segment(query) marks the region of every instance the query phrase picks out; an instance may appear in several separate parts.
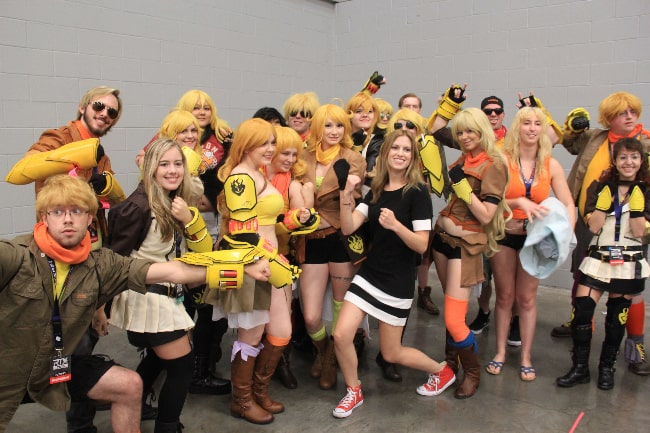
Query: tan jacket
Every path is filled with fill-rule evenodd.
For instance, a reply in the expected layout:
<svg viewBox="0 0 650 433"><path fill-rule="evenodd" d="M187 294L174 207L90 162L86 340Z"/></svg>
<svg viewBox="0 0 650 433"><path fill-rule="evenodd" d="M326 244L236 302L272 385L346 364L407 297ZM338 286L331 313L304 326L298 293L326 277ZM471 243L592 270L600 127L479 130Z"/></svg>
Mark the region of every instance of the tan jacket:
<svg viewBox="0 0 650 433"><path fill-rule="evenodd" d="M338 229L341 225L340 220L340 202L338 181L333 168L334 163L340 159L346 159L350 166L349 174L353 174L358 176L363 180L365 176L366 166L366 161L359 153L350 149L342 148L340 152L335 158L324 176L321 186L317 189L315 199L314 207L319 212L320 216L332 226ZM303 152L304 159L307 164L307 171L304 177L304 182L311 182L316 186L316 168L317 164L315 152ZM355 199L361 198L361 183L355 193Z"/></svg>

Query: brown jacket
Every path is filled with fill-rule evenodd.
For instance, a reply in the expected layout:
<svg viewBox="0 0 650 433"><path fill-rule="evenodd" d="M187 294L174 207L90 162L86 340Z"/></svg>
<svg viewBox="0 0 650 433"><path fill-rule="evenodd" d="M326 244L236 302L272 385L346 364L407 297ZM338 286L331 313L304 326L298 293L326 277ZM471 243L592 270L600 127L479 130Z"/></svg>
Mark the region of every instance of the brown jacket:
<svg viewBox="0 0 650 433"><path fill-rule="evenodd" d="M16 237L13 241L0 241L0 349L0 432L5 429L26 393L34 400L53 410L65 410L69 408L69 395L65 383L50 385L49 380L50 357L54 354L52 320L53 298L52 275L46 256L41 252L31 235ZM89 327L96 308L123 290L130 289L143 293L145 289L145 278L151 262L124 257L107 249L100 249L90 253L86 261L72 268L68 282L60 300L60 310L63 332L64 354L71 354Z"/></svg>
<svg viewBox="0 0 650 433"><path fill-rule="evenodd" d="M338 229L341 225L340 220L340 207L339 203L340 199L338 181L333 168L334 163L340 159L345 159L350 165L350 169L349 174L358 175L363 182L366 169L366 161L361 154L350 149L341 148L340 154L336 156L327 171L320 187L316 192L314 207L319 212L320 216L332 226ZM304 182L311 182L316 186L316 168L317 164L315 152L303 152L304 158L307 165L307 171L304 177ZM361 198L361 184L355 194L356 199Z"/></svg>

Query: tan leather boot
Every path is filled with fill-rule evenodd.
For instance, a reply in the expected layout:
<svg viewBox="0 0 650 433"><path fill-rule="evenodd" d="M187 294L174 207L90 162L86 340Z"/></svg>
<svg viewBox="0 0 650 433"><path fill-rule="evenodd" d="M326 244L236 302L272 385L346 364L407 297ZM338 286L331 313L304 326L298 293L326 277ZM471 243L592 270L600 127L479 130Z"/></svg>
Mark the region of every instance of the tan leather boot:
<svg viewBox="0 0 650 433"><path fill-rule="evenodd" d="M454 395L457 399L464 399L469 398L474 395L479 386L480 380L480 373L481 367L477 355L474 351L474 345L458 350L460 362L463 368L463 378Z"/></svg>
<svg viewBox="0 0 650 433"><path fill-rule="evenodd" d="M439 315L440 313L439 309L431 299L430 296L432 290L430 286L423 287L425 288L418 287L418 294L417 307L424 309L428 313L434 315Z"/></svg>
<svg viewBox="0 0 650 433"><path fill-rule="evenodd" d="M315 358L310 371L310 376L315 379L319 379L321 375L322 365L322 359L328 345L329 337L325 336L322 340L317 341L311 340L314 346L316 351Z"/></svg>
<svg viewBox="0 0 650 433"><path fill-rule="evenodd" d="M328 390L334 388L337 382L337 364L333 341L330 336L327 340L327 346L324 354L322 358L322 369L319 383L319 387L324 390Z"/></svg>
<svg viewBox="0 0 650 433"><path fill-rule="evenodd" d="M284 411L284 404L272 400L269 395L269 384L274 373L280 358L286 346L274 346L265 339L263 342L264 347L259 354L256 360L253 376L253 393L255 401L264 409L272 414L280 413Z"/></svg>
<svg viewBox="0 0 650 433"><path fill-rule="evenodd" d="M232 386L231 415L237 417L241 417L252 423L259 424L267 424L273 421L273 415L257 404L253 398L252 386L253 382L253 373L255 366L256 358L249 356L246 361L242 360L241 353L237 353L236 357L231 364L231 380Z"/></svg>

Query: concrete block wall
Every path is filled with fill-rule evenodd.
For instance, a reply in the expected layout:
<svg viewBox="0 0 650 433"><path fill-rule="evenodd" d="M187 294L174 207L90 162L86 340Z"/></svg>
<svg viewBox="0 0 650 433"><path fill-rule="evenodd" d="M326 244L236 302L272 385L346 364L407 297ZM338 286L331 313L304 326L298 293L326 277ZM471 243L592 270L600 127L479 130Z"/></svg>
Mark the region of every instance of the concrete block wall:
<svg viewBox="0 0 650 433"><path fill-rule="evenodd" d="M138 181L133 157L155 132L165 114L188 88L202 88L214 98L220 115L234 126L264 105L280 107L291 93L316 90L322 103L354 94L373 70L378 70L389 79L378 95L396 105L400 95L413 90L424 99L423 113L431 113L438 95L452 82L468 82L468 105L478 105L483 97L494 93L504 98L508 117L514 112L518 92L535 91L558 121L574 106L584 106L596 117L598 101L613 91L627 90L650 102L650 3L645 0L353 0L338 2L323 0L253 0L234 2L227 0L150 0L105 2L97 0L0 0L0 172L2 178L43 130L65 124L75 116L80 96L89 88L103 83L121 89L125 109L121 120L102 141L126 192L132 190ZM33 221L33 186L14 186L0 181L0 238L8 238L31 230ZM573 158L559 147L554 153L568 170Z"/></svg>

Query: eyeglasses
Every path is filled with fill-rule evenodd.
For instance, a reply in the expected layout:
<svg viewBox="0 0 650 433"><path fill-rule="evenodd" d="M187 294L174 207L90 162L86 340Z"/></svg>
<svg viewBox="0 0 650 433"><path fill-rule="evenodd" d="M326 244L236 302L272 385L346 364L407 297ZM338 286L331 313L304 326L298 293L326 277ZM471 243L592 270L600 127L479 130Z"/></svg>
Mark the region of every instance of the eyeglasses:
<svg viewBox="0 0 650 433"><path fill-rule="evenodd" d="M379 116L381 120L389 120L391 116L391 114L387 112L381 112Z"/></svg>
<svg viewBox="0 0 650 433"><path fill-rule="evenodd" d="M638 116L638 112L636 110L632 109L627 109L629 110L622 111L618 113L618 116L624 117L628 117Z"/></svg>
<svg viewBox="0 0 650 433"><path fill-rule="evenodd" d="M416 129L416 125L410 121L406 121L405 123L395 122L394 125L394 129L397 130L404 128L404 127L408 129L414 130Z"/></svg>
<svg viewBox="0 0 650 433"><path fill-rule="evenodd" d="M66 209L58 209L58 208L46 212L49 217L57 220L61 220L65 218L65 216L69 214L72 219L80 220L80 219L89 213L89 211L78 208Z"/></svg>
<svg viewBox="0 0 650 433"><path fill-rule="evenodd" d="M99 101L96 101L91 104L91 106L95 112L99 113L106 109L108 117L113 120L116 119L119 113L117 109L111 107L107 107L103 102Z"/></svg>
<svg viewBox="0 0 650 433"><path fill-rule="evenodd" d="M290 113L290 117L297 117L299 113L299 115L304 118L311 118L312 115L311 112L307 111L293 111L291 112Z"/></svg>
<svg viewBox="0 0 650 433"><path fill-rule="evenodd" d="M486 108L482 110L488 116L494 113L494 114L499 115L503 113L505 109L501 108Z"/></svg>

